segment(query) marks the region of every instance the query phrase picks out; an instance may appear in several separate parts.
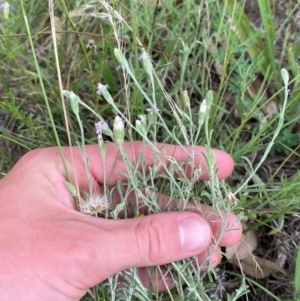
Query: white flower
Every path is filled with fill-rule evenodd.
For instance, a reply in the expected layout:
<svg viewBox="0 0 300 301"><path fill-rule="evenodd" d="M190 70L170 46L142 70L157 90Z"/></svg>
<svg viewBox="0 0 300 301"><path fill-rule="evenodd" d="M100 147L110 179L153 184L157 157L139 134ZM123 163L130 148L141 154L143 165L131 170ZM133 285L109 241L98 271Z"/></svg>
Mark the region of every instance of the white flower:
<svg viewBox="0 0 300 301"><path fill-rule="evenodd" d="M103 91L107 90L109 87L108 85L103 85L102 83L98 83L97 86L97 92L95 92L99 95L101 95Z"/></svg>
<svg viewBox="0 0 300 301"><path fill-rule="evenodd" d="M159 112L159 110L156 106L153 110L153 108L147 108L146 111L147 112L150 114L157 113Z"/></svg>
<svg viewBox="0 0 300 301"><path fill-rule="evenodd" d="M139 117L141 122L144 123L146 122L146 115L145 114L141 114L137 116Z"/></svg>
<svg viewBox="0 0 300 301"><path fill-rule="evenodd" d="M139 60L143 60L150 57L149 56L149 55L144 49L142 53L139 57Z"/></svg>

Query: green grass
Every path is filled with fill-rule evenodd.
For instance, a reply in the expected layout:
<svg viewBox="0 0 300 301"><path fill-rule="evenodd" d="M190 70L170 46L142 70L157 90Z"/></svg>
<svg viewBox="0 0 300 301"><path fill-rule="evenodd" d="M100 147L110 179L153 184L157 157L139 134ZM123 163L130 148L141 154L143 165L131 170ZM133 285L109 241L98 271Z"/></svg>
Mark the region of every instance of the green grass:
<svg viewBox="0 0 300 301"><path fill-rule="evenodd" d="M125 121L125 140L155 141L178 144L205 145L225 150L232 155L237 167L229 180L219 182L214 175L209 183L191 182L184 178L177 182L173 176L175 168L179 173L184 168L175 162L167 171L162 186L154 180L157 171L136 175L136 167L128 164L128 182L124 195L133 191L138 194L148 184L156 185L159 192L169 194L185 201L193 196L226 211L231 210L243 217L259 237L258 255L275 262L283 247L288 255L283 267L287 270L287 278L275 273L263 280L257 280L241 274L224 260L218 270L201 273L190 263L193 259L172 263L169 268L177 283L169 292L159 293L145 290L139 282L135 269L113 276L92 290L96 300L224 300L288 300L299 297L299 286L293 287L297 250L300 240L294 233L294 224L299 218L300 195L299 182L299 74L297 37L299 30L294 23L294 17L300 6L290 1L285 3L287 9L280 14L274 1L261 0L253 1L253 10L243 1L164 1L161 7L146 1L56 1L54 9L55 21L48 9L48 2L22 1L14 3L8 19L0 18L1 97L0 112L4 117L1 122L1 134L0 163L2 176L9 171L20 154L36 148L57 145L79 144L84 150L84 144L98 143L93 124L102 118L113 130L113 120L117 114ZM121 274L128 279L136 279L125 290L114 288ZM227 192L233 192L240 201L233 205L222 201ZM77 95L78 113L69 103L70 96L67 91L72 91ZM154 213L159 211L153 196L144 200ZM288 69L290 80L285 87L281 75L281 68ZM209 112L201 115L199 108L204 98L208 101ZM110 88L98 96L96 92L99 81ZM106 131L107 139L112 142L116 137L112 131ZM147 114L145 109L159 107L159 113ZM92 38L98 51L86 46ZM146 113L147 125L139 118L140 114ZM268 116L272 103L278 110ZM51 20L59 33L51 33ZM150 54L140 60L143 48ZM111 217L116 217L119 207L111 211ZM295 279L299 278L299 254ZM258 19L262 20L260 27L252 25ZM286 104L287 85L290 91ZM84 300L94 300L88 294ZM208 163L213 164L213 158L208 158Z"/></svg>

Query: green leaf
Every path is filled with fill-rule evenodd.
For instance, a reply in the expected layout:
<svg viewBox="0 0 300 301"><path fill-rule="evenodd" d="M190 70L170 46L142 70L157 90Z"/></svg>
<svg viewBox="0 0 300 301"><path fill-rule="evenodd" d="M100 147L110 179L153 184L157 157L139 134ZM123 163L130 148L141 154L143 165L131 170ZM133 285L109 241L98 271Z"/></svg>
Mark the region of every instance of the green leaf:
<svg viewBox="0 0 300 301"><path fill-rule="evenodd" d="M241 43L246 45L247 51L253 62L255 62L263 75L267 78L271 77L270 76L270 66L273 66L273 62L274 56L269 55L264 43L261 37L261 33L251 25L251 22L245 14L242 6L234 0L223 0L225 4L227 10L233 23L231 27L234 34L236 34L240 42Z"/></svg>
<svg viewBox="0 0 300 301"><path fill-rule="evenodd" d="M274 26L273 21L274 15L271 10L270 5L270 1L268 0L258 0L259 7L265 33L265 37L267 42L267 52L269 57L269 61L271 65L271 70L274 70L275 66L275 59L274 42L275 38L274 31Z"/></svg>
<svg viewBox="0 0 300 301"><path fill-rule="evenodd" d="M300 246L298 249L296 261L295 274L295 278L294 282L295 286L295 299L298 300L300 299Z"/></svg>
<svg viewBox="0 0 300 301"><path fill-rule="evenodd" d="M66 181L65 184L68 190L69 190L72 195L73 196L77 196L77 191L75 186L71 183Z"/></svg>

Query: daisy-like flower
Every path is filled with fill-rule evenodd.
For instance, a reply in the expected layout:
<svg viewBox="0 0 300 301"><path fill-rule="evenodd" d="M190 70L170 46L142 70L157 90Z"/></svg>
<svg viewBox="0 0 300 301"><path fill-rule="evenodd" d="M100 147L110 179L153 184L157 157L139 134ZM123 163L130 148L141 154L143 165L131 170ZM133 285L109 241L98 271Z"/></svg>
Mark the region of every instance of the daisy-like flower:
<svg viewBox="0 0 300 301"><path fill-rule="evenodd" d="M159 112L159 110L156 106L153 110L153 108L147 108L146 111L147 112L150 114L157 113Z"/></svg>
<svg viewBox="0 0 300 301"><path fill-rule="evenodd" d="M97 86L97 92L95 92L99 95L101 95L103 91L107 90L109 87L106 83L106 85L101 84L103 83L98 83Z"/></svg>
<svg viewBox="0 0 300 301"><path fill-rule="evenodd" d="M139 117L141 122L144 123L146 122L146 115L142 114L138 115L138 117Z"/></svg>
<svg viewBox="0 0 300 301"><path fill-rule="evenodd" d="M90 195L84 200L82 200L81 209L80 207L81 212L91 215L93 215L101 212L109 208L111 206L110 205L106 197L105 196L98 193L92 195Z"/></svg>
<svg viewBox="0 0 300 301"><path fill-rule="evenodd" d="M7 9L9 9L7 10L12 9L12 6L7 2L0 4L0 9L4 9L2 10Z"/></svg>
<svg viewBox="0 0 300 301"><path fill-rule="evenodd" d="M149 55L144 49L142 53L139 57L139 61L144 60L144 59L149 57Z"/></svg>
<svg viewBox="0 0 300 301"><path fill-rule="evenodd" d="M98 136L98 140L102 140L103 139L102 134L103 130L108 130L109 128L108 124L105 122L101 120L96 123L95 124L95 129L96 133Z"/></svg>

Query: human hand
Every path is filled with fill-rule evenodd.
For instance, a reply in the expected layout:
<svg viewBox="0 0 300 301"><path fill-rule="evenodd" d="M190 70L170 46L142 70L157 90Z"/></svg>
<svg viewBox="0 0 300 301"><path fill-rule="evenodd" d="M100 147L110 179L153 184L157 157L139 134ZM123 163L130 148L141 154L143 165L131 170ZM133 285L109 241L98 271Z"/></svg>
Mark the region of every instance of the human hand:
<svg viewBox="0 0 300 301"><path fill-rule="evenodd" d="M0 182L0 259L0 295L3 300L52 300L79 300L86 292L88 288L97 284L116 272L133 267L155 266L197 255L199 262L203 262L212 246L212 237L223 231L223 235L219 242L219 246L228 246L236 244L241 236L242 229L235 215L231 214L227 220L229 225L224 225L215 213L206 218L203 213L204 207L199 207L199 212L180 211L154 214L138 218L113 220L88 216L77 211L72 197L65 184L66 176L58 150L58 147L32 151L22 157L12 170ZM73 147L71 155L70 148L63 148L73 183L77 180L80 190L88 191L89 184L79 147ZM109 185L115 185L118 180L126 180L124 174L119 172L126 171L124 163L118 156L118 146L107 143L105 167ZM86 146L86 150L91 173L94 179L92 184L96 193L100 187L104 180L103 163L97 145ZM154 154L150 147L145 147L142 142L124 143L123 147L132 163L138 158L143 147L145 162L148 166L154 165ZM219 179L225 178L232 172L233 162L230 156L222 151L214 150ZM173 157L179 162L184 162L187 158L187 153L177 146L165 145L165 154ZM196 147L195 165L205 167L205 161L202 154L206 150L202 147ZM220 261L221 253L217 251L208 257L216 266ZM234 225L235 231L226 232L226 229ZM205 174L200 179L207 180L209 175ZM187 176L191 176L191 171L187 170ZM163 145L156 144L159 149Z"/></svg>

